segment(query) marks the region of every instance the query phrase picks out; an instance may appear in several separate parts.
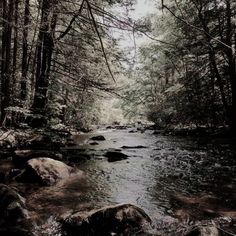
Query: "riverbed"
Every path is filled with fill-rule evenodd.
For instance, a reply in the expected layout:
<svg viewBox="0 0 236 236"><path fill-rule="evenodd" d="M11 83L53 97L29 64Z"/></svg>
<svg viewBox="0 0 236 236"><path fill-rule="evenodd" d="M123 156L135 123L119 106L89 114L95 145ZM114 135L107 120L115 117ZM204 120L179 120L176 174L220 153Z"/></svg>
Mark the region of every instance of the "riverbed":
<svg viewBox="0 0 236 236"><path fill-rule="evenodd" d="M113 204L130 203L140 207L150 216L153 222L153 235L179 235L188 227L194 224L221 217L235 217L236 207L236 178L235 174L236 169L235 146L232 140L206 138L176 137L166 136L159 134L153 134L153 130L139 131L131 129L102 129L95 132L73 136L76 146L68 147L67 151L80 158L81 153L91 157L87 160L83 160L74 165L86 173L86 181L82 182L72 178L56 186L41 188L30 195L28 199L28 204L31 209L36 212L38 223L35 231L43 235L60 235L60 228L55 219L69 212L98 208ZM128 155L128 159L115 162L108 162L105 153L109 150L118 151ZM97 141L96 145L89 139L97 135L105 136L105 141Z"/></svg>

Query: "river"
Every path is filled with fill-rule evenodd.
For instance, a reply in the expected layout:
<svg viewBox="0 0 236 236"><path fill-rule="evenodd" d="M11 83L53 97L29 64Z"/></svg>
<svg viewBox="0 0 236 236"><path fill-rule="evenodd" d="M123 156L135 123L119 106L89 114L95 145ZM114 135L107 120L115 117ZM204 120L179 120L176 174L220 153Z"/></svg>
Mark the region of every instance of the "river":
<svg viewBox="0 0 236 236"><path fill-rule="evenodd" d="M177 227L181 236L181 230L192 222L208 220L220 216L232 216L236 209L236 178L235 174L236 169L235 146L233 140L203 138L177 137L155 135L151 129L144 132L132 132L133 128L128 129L104 129L92 133L76 135L73 138L77 145L66 149L75 157L86 154L92 158L81 162L75 165L85 172L87 181L81 183L75 178L55 187L48 187L39 190L30 196L29 201L31 208L37 207L37 213L47 222L37 228L43 235L61 235L54 220L58 215L77 210L87 210L120 203L132 203L144 209L153 220L153 227L156 235L177 235ZM128 159L109 163L104 155L107 150L116 150L128 155ZM99 145L91 145L90 138L97 135L103 135L106 141L98 141ZM48 233L49 227L51 234Z"/></svg>

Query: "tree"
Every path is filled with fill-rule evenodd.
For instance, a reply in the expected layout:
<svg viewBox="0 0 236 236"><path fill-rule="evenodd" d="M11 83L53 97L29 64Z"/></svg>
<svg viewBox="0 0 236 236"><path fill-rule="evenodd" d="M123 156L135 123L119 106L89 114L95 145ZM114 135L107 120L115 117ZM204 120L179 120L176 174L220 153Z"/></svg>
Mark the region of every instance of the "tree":
<svg viewBox="0 0 236 236"><path fill-rule="evenodd" d="M160 62L161 73L153 74L150 73L149 78L157 78L155 83L158 88L155 94L161 93L164 100L154 105L150 104L150 110L151 118L156 120L155 116L160 116L163 112L163 104L171 114L171 119L166 120L168 124L175 123L189 124L218 126L227 125L235 132L235 81L236 77L235 70L235 25L233 20L236 9L234 4L230 0L220 1L209 0L205 1L201 0L197 1L190 0L186 1L170 1L162 1L162 6L163 12L151 18L153 25L153 33L162 40L161 44L153 41L150 47L148 44L145 48L150 49L148 54L144 55L141 50L142 57L147 58L154 54L156 56L155 60ZM151 65L145 59L141 64L151 72ZM165 85L159 84L159 80L167 81ZM165 76L160 76L163 72Z"/></svg>

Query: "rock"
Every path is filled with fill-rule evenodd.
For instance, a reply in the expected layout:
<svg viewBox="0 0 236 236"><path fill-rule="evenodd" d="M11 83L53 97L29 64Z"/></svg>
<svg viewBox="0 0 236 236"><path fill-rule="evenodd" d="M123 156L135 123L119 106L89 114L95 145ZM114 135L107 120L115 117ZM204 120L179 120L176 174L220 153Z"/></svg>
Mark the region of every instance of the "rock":
<svg viewBox="0 0 236 236"><path fill-rule="evenodd" d="M145 129L142 127L138 127L137 130L137 131L141 131L139 132L143 133L145 132Z"/></svg>
<svg viewBox="0 0 236 236"><path fill-rule="evenodd" d="M73 168L59 161L48 158L38 158L36 159L32 159L27 162L27 165L23 173L16 177L16 180L22 182L38 183L44 185L52 185L66 178L69 178L75 171Z"/></svg>
<svg viewBox="0 0 236 236"><path fill-rule="evenodd" d="M155 135L157 135L161 134L161 131L157 130L156 130L152 133Z"/></svg>
<svg viewBox="0 0 236 236"><path fill-rule="evenodd" d="M77 146L77 144L73 141L67 141L66 144L66 146L70 147Z"/></svg>
<svg viewBox="0 0 236 236"><path fill-rule="evenodd" d="M95 136L91 138L90 139L90 140L99 141L105 141L106 140L104 136L100 135L99 136Z"/></svg>
<svg viewBox="0 0 236 236"><path fill-rule="evenodd" d="M72 137L68 137L70 138L67 138L66 142L66 146L69 147L77 146L76 142L75 141Z"/></svg>
<svg viewBox="0 0 236 236"><path fill-rule="evenodd" d="M18 142L15 136L13 131L11 130L9 131L7 131L2 134L0 134L0 147L9 148L13 148L13 147L17 146Z"/></svg>
<svg viewBox="0 0 236 236"><path fill-rule="evenodd" d="M214 226L208 226L204 227L200 227L191 231L190 232L185 235L187 236L219 236L221 235L218 229Z"/></svg>
<svg viewBox="0 0 236 236"><path fill-rule="evenodd" d="M42 150L16 150L12 158L14 159L12 159L14 163L14 164L19 165L23 165L29 160L34 158L43 157L48 157L57 160L62 160L63 158L62 154L54 151Z"/></svg>
<svg viewBox="0 0 236 236"><path fill-rule="evenodd" d="M128 131L130 133L136 133L138 131L133 129Z"/></svg>
<svg viewBox="0 0 236 236"><path fill-rule="evenodd" d="M140 145L139 145L137 146L123 146L120 148L127 149L144 149L148 147Z"/></svg>
<svg viewBox="0 0 236 236"><path fill-rule="evenodd" d="M25 207L25 199L19 195L16 191L5 185L1 184L0 185L0 219L1 224L8 225L13 225L17 222L24 220L28 218L28 213Z"/></svg>
<svg viewBox="0 0 236 236"><path fill-rule="evenodd" d="M99 145L100 144L96 142L92 142L88 144L92 145L95 146L95 145Z"/></svg>
<svg viewBox="0 0 236 236"><path fill-rule="evenodd" d="M121 152L117 151L110 151L106 152L104 156L107 157L109 163L110 162L114 162L128 159L128 155L125 154Z"/></svg>
<svg viewBox="0 0 236 236"><path fill-rule="evenodd" d="M113 206L105 207L101 209L88 212L79 212L67 217L63 220L62 227L63 230L66 234L71 236L76 235L94 235L98 236L119 235L136 235L137 232L142 233L151 228L151 220L147 214L141 209L133 205L129 204L125 204L121 205L117 205Z"/></svg>
<svg viewBox="0 0 236 236"><path fill-rule="evenodd" d="M128 126L124 125L116 125L114 128L118 130L124 130L130 128Z"/></svg>

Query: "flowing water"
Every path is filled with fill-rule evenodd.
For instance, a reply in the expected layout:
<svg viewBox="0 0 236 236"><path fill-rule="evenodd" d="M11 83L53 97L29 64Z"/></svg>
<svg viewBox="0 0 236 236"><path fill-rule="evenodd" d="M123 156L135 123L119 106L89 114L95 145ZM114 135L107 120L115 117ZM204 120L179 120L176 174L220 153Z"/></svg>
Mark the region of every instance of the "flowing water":
<svg viewBox="0 0 236 236"><path fill-rule="evenodd" d="M135 204L145 210L153 220L157 235L175 235L176 227L186 227L180 222L192 220L203 220L213 218L220 215L225 216L234 214L236 209L236 193L235 189L236 183L236 159L234 141L223 140L183 138L158 135L154 135L152 131L130 133L130 129L121 130L109 129L87 134L77 135L73 137L78 146L68 148L67 152L79 159L81 155L89 155L92 159L80 162L75 165L86 173L86 181L79 180L75 177L57 186L44 188L34 192L28 200L29 207L36 209L37 215L41 215L41 220L45 219L46 223L38 229L43 235L60 235L60 231L56 233L57 226L53 218L68 212L92 209L114 204L127 203ZM107 150L114 150L121 151L129 156L127 160L108 162L104 155ZM102 135L107 139L103 141L98 141L99 145L91 145L90 138L97 135ZM139 145L143 147L135 147Z"/></svg>

